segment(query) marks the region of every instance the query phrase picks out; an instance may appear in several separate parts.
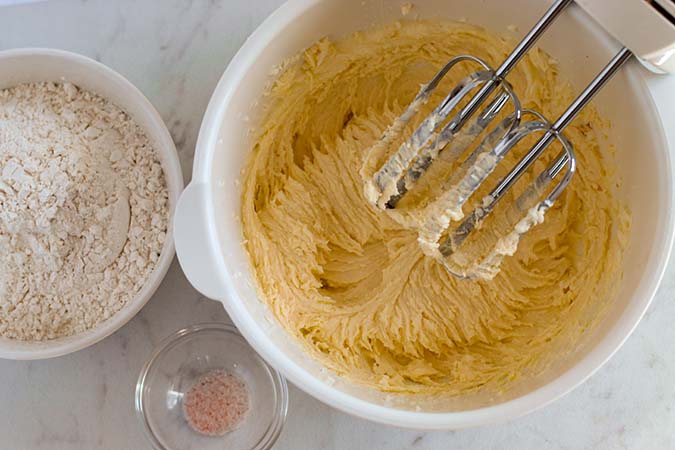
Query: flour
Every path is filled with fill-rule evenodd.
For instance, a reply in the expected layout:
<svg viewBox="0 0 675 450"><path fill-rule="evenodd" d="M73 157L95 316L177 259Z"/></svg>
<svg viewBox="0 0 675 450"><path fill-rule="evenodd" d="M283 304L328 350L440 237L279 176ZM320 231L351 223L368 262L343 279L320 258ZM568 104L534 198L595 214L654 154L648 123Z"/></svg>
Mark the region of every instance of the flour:
<svg viewBox="0 0 675 450"><path fill-rule="evenodd" d="M110 317L136 295L155 266L164 242L168 218L168 195L161 166L147 137L128 115L107 100L71 84L35 83L21 85L0 91L0 336L23 340L45 340L82 332Z"/></svg>

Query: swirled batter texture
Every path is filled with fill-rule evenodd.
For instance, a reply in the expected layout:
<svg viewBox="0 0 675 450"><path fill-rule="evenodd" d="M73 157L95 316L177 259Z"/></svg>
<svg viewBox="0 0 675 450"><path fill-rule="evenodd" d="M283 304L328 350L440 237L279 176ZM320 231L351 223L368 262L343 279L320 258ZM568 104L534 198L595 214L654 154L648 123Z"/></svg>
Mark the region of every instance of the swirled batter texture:
<svg viewBox="0 0 675 450"><path fill-rule="evenodd" d="M391 24L334 41L323 39L287 64L265 99L268 107L259 125L244 179L242 214L243 229L260 293L283 326L326 366L351 380L385 391L452 395L505 390L517 379L536 375L569 353L600 317L617 281L631 218L614 195L618 182L610 149L600 149L607 127L592 107L586 109L566 131L577 148L579 170L573 182L546 217L546 221L524 236L515 255L506 259L494 280L462 281L452 276L436 261L423 255L417 244L417 231L406 228L366 202L360 172L366 152L418 91L451 56L473 54L497 65L514 44L468 24L417 21ZM525 104L554 119L574 97L548 54L534 49L508 78ZM450 86L466 74L450 75Z"/></svg>

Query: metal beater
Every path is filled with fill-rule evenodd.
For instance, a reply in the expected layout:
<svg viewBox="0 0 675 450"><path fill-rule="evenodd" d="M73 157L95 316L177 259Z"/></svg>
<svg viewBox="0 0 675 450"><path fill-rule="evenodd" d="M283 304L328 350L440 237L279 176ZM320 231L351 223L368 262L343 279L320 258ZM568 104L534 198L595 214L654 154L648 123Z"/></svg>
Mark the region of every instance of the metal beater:
<svg viewBox="0 0 675 450"><path fill-rule="evenodd" d="M462 80L400 145L395 153L384 162L366 182L364 193L368 200L381 209L394 209L443 152L444 161L454 164L469 150L469 154L459 165L445 185L442 193L422 207L417 222L419 245L424 253L441 261L449 272L459 277L491 279L497 274L503 258L514 253L521 235L544 220L544 215L572 180L576 167L574 148L561 132L592 98L634 53L626 47L622 48L553 124L537 112L524 109L505 77L572 0L557 0L496 70L477 57L464 55L453 58L419 92L402 114L384 133L380 141L370 150L369 155L402 140L404 129L430 97L446 74L460 62L476 64L481 68ZM619 20L615 14L608 18L599 13L607 8L617 10L613 0L579 0L580 5L613 34L623 36L626 43L640 49L639 55L652 64L671 70L675 68L675 28L666 10L644 1L620 2L629 16ZM509 208L507 214L511 228L507 233L496 234L489 248L474 248L470 251L464 248L467 238L484 223L499 201L554 141L561 143L561 150ZM539 139L514 166L466 216L462 208L513 147L532 133L543 133ZM642 35L621 31L625 26L622 21L634 20L638 17L649 17L653 29L662 35L657 49L652 39L647 46ZM511 104L513 111L497 124L492 124L505 106ZM561 174L561 179L552 187L553 181ZM633 29L645 23L631 23Z"/></svg>

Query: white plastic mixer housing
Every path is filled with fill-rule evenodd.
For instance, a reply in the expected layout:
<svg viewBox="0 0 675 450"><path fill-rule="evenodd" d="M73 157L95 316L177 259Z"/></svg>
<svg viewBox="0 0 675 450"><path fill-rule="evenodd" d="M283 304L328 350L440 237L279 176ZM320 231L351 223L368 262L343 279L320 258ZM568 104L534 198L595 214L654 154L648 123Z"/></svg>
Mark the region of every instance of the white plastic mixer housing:
<svg viewBox="0 0 675 450"><path fill-rule="evenodd" d="M675 2L668 0L576 0L576 3L580 6L609 33L626 47L630 49L650 70L675 73Z"/></svg>

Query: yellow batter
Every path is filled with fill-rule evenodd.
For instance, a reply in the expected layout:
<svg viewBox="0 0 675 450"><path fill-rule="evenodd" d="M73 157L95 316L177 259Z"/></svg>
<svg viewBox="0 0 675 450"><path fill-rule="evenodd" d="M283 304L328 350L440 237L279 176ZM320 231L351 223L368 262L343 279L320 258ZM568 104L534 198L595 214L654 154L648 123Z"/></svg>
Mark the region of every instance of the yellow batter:
<svg viewBox="0 0 675 450"><path fill-rule="evenodd" d="M574 348L584 332L598 320L617 280L631 217L613 195L618 184L610 152L599 150L607 126L590 107L565 132L576 146L579 170L573 181L544 221L524 237L515 256L506 259L494 280L462 281L453 277L436 261L423 255L418 246L416 230L407 229L365 201L360 171L365 153L417 92L452 55L471 53L497 65L514 44L473 26L446 22L401 22L359 33L337 41L321 40L289 63L267 96L268 110L261 121L244 181L242 219L247 245L261 295L286 329L304 343L311 353L328 367L354 381L387 391L456 395L479 391L502 391L520 377L535 375ZM554 119L572 99L572 90L559 78L555 64L544 52L533 50L508 78L525 104Z"/></svg>

